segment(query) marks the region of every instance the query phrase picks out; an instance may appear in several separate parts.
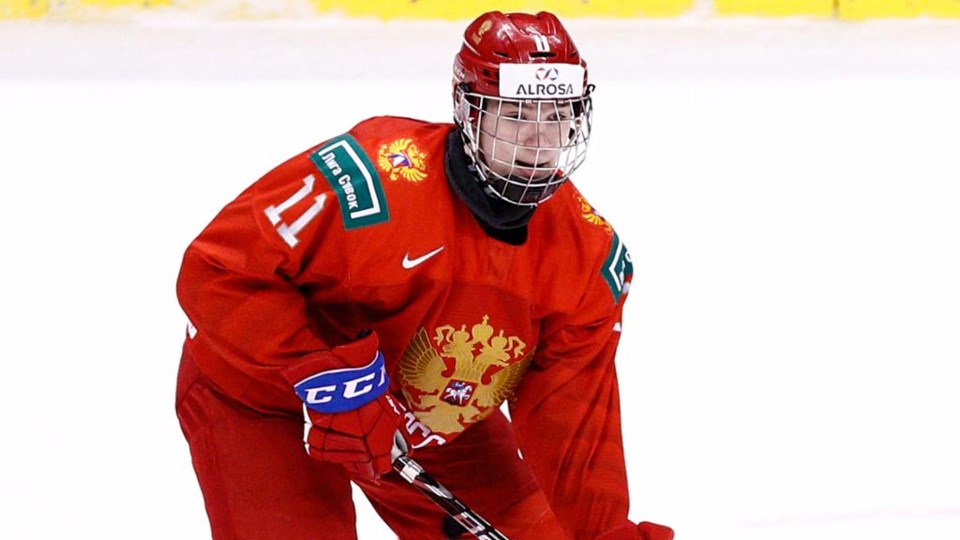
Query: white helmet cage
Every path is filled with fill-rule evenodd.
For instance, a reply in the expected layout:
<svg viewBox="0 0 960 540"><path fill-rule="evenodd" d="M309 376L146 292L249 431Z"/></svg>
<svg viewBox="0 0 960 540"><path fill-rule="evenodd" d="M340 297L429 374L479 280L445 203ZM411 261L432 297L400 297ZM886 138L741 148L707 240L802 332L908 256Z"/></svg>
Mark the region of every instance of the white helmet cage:
<svg viewBox="0 0 960 540"><path fill-rule="evenodd" d="M519 206L536 206L550 198L556 191L584 161L592 124L592 97L593 85L587 85L582 96L557 99L512 99L469 92L467 84L459 84L454 91L454 118L460 129L466 154L473 162L486 192L490 195Z"/></svg>

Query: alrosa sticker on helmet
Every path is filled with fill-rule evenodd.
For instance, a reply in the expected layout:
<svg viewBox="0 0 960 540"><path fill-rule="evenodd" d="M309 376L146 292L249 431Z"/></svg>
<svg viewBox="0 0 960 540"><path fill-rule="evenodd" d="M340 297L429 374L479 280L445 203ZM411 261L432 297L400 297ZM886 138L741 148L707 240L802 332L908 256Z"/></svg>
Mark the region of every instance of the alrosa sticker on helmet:
<svg viewBox="0 0 960 540"><path fill-rule="evenodd" d="M581 65L563 63L543 64L500 64L499 92L500 97L509 98L532 99L553 99L578 97L583 95L584 83L584 69Z"/></svg>

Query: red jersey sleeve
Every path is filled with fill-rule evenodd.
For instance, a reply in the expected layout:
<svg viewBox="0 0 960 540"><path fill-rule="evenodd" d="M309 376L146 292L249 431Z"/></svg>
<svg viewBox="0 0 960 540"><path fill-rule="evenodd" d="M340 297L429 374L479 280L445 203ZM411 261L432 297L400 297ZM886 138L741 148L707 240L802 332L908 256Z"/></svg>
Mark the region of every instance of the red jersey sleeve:
<svg viewBox="0 0 960 540"><path fill-rule="evenodd" d="M280 374L284 366L310 352L328 348L315 321L308 318L306 300L300 288L329 286L340 282L344 255L337 248L337 235L343 233L336 216L337 199L306 151L271 171L227 205L188 247L184 256L177 285L178 298L193 327L185 345L201 371L231 397L263 411L299 411L300 403ZM310 264L311 284L300 281L301 269Z"/></svg>
<svg viewBox="0 0 960 540"><path fill-rule="evenodd" d="M596 538L604 532L626 525L629 503L622 443L618 385L614 359L619 341L621 314L632 271L629 256L617 237L613 234L613 246L588 288L576 312L544 320L542 338L534 360L510 405L512 419L524 457L532 467L555 513L573 538Z"/></svg>

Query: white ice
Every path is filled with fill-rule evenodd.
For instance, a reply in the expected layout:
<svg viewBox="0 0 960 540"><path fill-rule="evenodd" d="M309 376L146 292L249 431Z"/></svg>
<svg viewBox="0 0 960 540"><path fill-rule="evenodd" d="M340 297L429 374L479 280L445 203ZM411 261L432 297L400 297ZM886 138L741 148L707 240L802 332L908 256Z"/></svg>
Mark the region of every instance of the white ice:
<svg viewBox="0 0 960 540"><path fill-rule="evenodd" d="M847 23L808 19L721 19L708 14L672 20L622 22L570 21L597 88L595 130L587 163L576 177L581 190L616 228L631 250L636 270L618 359L633 519L669 523L681 540L955 540L960 538L960 80L960 22L920 20ZM0 23L0 227L2 231L0 425L0 539L209 539L202 500L173 408L174 383L185 324L173 290L183 249L225 203L278 162L375 114L396 114L446 122L450 117L450 63L463 23L349 21L338 18L258 23L159 16L66 23ZM361 496L357 498L361 539L392 538Z"/></svg>

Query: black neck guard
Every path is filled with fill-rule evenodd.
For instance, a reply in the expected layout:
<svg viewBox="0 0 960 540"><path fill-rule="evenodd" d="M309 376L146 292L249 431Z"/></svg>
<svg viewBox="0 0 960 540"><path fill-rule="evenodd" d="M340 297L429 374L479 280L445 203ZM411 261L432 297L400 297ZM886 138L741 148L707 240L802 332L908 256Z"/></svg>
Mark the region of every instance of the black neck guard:
<svg viewBox="0 0 960 540"><path fill-rule="evenodd" d="M514 245L524 244L527 238L527 226L536 208L518 206L487 195L484 191L475 167L464 151L460 131L458 127L449 133L446 143L445 168L449 184L454 192L467 205L478 222L486 233L493 238Z"/></svg>

